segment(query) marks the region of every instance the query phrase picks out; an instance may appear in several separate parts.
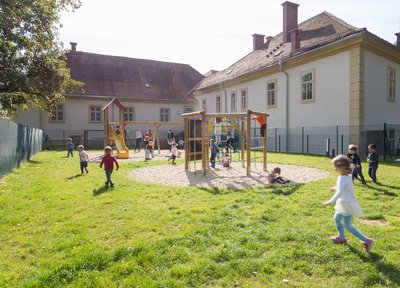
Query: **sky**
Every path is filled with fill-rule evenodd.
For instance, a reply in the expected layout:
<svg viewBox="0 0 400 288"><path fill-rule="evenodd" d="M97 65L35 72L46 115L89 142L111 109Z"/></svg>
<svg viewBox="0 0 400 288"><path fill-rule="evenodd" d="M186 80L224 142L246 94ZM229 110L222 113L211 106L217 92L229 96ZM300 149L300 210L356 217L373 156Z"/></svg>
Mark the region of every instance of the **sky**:
<svg viewBox="0 0 400 288"><path fill-rule="evenodd" d="M223 70L252 51L252 34L256 33L270 36L274 36L282 31L282 4L285 0L203 0L199 1L181 0L149 0L143 1L121 0L82 0L82 7L75 12L63 13L61 17L62 26L59 37L65 48L70 48L70 42L78 42L77 50L87 52L188 64L203 74L211 70ZM299 0L294 2L300 4L298 10L300 23L324 11L328 11L351 25L360 28L366 27L369 31L392 43L396 40L394 33L400 32L400 0L395 0Z"/></svg>

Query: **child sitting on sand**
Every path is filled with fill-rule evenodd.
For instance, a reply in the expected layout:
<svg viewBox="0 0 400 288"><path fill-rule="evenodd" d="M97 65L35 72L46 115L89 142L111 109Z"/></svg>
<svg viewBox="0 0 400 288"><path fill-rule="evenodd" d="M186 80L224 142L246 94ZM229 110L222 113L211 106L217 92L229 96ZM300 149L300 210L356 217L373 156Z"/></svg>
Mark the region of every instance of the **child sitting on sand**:
<svg viewBox="0 0 400 288"><path fill-rule="evenodd" d="M268 182L271 184L277 184L275 183L282 184L286 184L290 183L290 180L286 179L281 176L280 177L281 171L282 170L278 167L275 167L272 172L268 175Z"/></svg>

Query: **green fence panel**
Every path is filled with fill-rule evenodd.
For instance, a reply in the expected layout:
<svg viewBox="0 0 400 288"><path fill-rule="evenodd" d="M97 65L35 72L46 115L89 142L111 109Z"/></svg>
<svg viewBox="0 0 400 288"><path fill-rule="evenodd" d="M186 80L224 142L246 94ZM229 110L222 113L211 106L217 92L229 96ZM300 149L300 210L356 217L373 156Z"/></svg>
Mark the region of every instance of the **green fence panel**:
<svg viewBox="0 0 400 288"><path fill-rule="evenodd" d="M41 151L43 142L43 131L39 129L15 123L14 122L0 119L0 177L1 177L18 167L22 163L32 158L36 154Z"/></svg>

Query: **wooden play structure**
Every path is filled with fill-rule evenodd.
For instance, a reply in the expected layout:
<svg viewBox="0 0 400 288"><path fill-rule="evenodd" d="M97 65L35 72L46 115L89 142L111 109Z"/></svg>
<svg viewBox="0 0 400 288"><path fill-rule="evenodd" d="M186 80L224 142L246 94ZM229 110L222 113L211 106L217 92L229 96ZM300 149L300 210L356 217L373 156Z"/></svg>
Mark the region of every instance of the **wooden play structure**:
<svg viewBox="0 0 400 288"><path fill-rule="evenodd" d="M185 147L185 157L184 161L185 165L185 171L188 171L193 161L194 171L196 171L196 162L201 159L202 174L205 175L208 167L209 158L210 133L208 128L211 121L214 122L215 119L227 119L230 121L237 121L240 138L240 158L242 163L242 167L246 168L248 177L251 175L251 168L252 160L256 160L256 157L251 157L252 149L257 149L262 148L263 169L267 170L267 127L265 127L264 134L261 147L252 147L251 142L252 142L251 131L252 128L251 123L253 116L258 116L265 117L265 124L270 114L249 110L245 113L207 113L204 111L200 111L182 114L184 121Z"/></svg>
<svg viewBox="0 0 400 288"><path fill-rule="evenodd" d="M125 137L126 125L144 125L148 127L154 126L153 133L154 150L158 149L160 155L159 129L162 125L175 126L179 126L185 124L182 122L167 122L145 121L125 121L124 114L126 110L124 106L115 98L102 108L104 119L104 146L110 145L110 140L114 141L117 152L117 157L123 159L129 158L129 150L125 143ZM111 104L115 104L119 110L119 122L109 122L109 108ZM113 128L114 125L119 127L120 135L116 135Z"/></svg>

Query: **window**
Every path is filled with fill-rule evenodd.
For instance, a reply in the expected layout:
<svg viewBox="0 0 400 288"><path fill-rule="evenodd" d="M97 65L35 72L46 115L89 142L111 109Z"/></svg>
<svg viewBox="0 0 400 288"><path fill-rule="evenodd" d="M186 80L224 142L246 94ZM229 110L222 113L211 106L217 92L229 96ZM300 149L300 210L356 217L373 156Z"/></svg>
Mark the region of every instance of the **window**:
<svg viewBox="0 0 400 288"><path fill-rule="evenodd" d="M241 92L241 110L244 111L242 110L247 110L248 106L248 100L247 93L247 89L242 89Z"/></svg>
<svg viewBox="0 0 400 288"><path fill-rule="evenodd" d="M271 107L276 106L276 81L272 81L267 83L267 107Z"/></svg>
<svg viewBox="0 0 400 288"><path fill-rule="evenodd" d="M221 96L219 95L217 96L216 97L216 113L221 113Z"/></svg>
<svg viewBox="0 0 400 288"><path fill-rule="evenodd" d="M134 107L126 107L126 112L124 112L124 121L135 121L135 111Z"/></svg>
<svg viewBox="0 0 400 288"><path fill-rule="evenodd" d="M56 104L51 113L50 120L50 122L63 122L64 120L64 104Z"/></svg>
<svg viewBox="0 0 400 288"><path fill-rule="evenodd" d="M394 101L395 99L395 95L396 77L396 73L395 69L391 68L388 68L388 100L390 101Z"/></svg>
<svg viewBox="0 0 400 288"><path fill-rule="evenodd" d="M308 71L301 74L301 91L302 99L301 97L302 102L310 102L314 100L314 90L313 92L314 84L314 76L312 71Z"/></svg>
<svg viewBox="0 0 400 288"><path fill-rule="evenodd" d="M93 122L97 123L98 122L102 122L102 107L100 106L89 106L89 122Z"/></svg>
<svg viewBox="0 0 400 288"><path fill-rule="evenodd" d="M190 113L195 111L193 110L195 110L193 106L184 106L184 113Z"/></svg>
<svg viewBox="0 0 400 288"><path fill-rule="evenodd" d="M160 122L169 122L170 120L170 109L166 108L161 108L160 111Z"/></svg>
<svg viewBox="0 0 400 288"><path fill-rule="evenodd" d="M207 103L206 99L202 99L202 110L205 111L206 111Z"/></svg>
<svg viewBox="0 0 400 288"><path fill-rule="evenodd" d="M231 95L231 112L235 112L236 110L237 105L236 92L232 92Z"/></svg>

